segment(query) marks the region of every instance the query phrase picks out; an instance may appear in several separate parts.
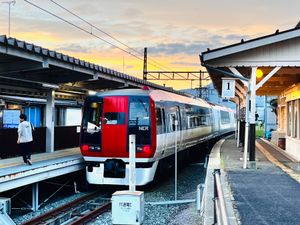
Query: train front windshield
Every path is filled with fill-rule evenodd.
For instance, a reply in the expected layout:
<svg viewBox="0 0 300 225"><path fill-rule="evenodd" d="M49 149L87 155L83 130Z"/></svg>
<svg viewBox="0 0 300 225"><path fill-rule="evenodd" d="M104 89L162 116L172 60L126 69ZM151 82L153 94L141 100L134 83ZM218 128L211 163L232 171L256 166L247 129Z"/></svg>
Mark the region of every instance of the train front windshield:
<svg viewBox="0 0 300 225"><path fill-rule="evenodd" d="M84 108L83 118L82 125L81 142L87 144L97 145L100 149L101 143L101 139L102 121L103 103L102 98L97 98L86 101Z"/></svg>
<svg viewBox="0 0 300 225"><path fill-rule="evenodd" d="M142 151L142 149L146 144L147 148L149 146L151 142L150 123L150 107L149 98L147 97L143 97L137 96L139 97L130 97L129 100L129 121L128 126L129 134L135 134L136 136L136 140L137 152Z"/></svg>

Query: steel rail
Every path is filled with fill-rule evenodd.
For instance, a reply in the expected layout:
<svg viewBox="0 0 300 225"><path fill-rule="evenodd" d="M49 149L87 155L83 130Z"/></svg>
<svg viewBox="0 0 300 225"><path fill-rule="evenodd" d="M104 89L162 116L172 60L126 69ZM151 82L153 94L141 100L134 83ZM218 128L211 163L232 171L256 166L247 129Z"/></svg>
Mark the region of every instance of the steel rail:
<svg viewBox="0 0 300 225"><path fill-rule="evenodd" d="M54 209L38 216L32 219L21 224L19 225L36 225L44 223L42 222L44 221L50 218L51 218L55 217L63 212L65 212L70 209L76 205L80 204L88 200L93 198L99 194L98 192L92 192L92 193L85 195L75 200L65 204L60 207Z"/></svg>
<svg viewBox="0 0 300 225"><path fill-rule="evenodd" d="M68 224L69 225L80 225L84 224L88 222L90 222L100 215L107 211L111 209L111 202L108 202L98 208L97 208L86 214L80 217L76 220Z"/></svg>

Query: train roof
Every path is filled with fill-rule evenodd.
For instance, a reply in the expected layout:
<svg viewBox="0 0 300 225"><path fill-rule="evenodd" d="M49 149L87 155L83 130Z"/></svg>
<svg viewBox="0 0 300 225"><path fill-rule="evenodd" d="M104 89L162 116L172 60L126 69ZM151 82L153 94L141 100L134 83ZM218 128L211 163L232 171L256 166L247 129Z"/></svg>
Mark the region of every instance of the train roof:
<svg viewBox="0 0 300 225"><path fill-rule="evenodd" d="M153 100L157 102L162 101L174 101L179 102L185 104L200 105L202 106L211 108L211 106L209 103L202 99L189 97L168 92L161 90L152 90L132 89L122 89L118 90L115 90L100 92L95 95L103 97L106 96L150 96Z"/></svg>
<svg viewBox="0 0 300 225"><path fill-rule="evenodd" d="M227 111L232 113L236 113L235 112L233 109L220 105L212 103L209 103L213 106L211 107L218 110Z"/></svg>
<svg viewBox="0 0 300 225"><path fill-rule="evenodd" d="M100 97L109 96L150 96L155 102L164 101L172 101L179 102L184 104L188 104L201 106L229 112L236 113L231 109L224 106L219 105L211 103L208 102L202 99L198 98L189 97L161 90L154 90L132 89L117 89L119 90L114 90L99 92L96 95Z"/></svg>
<svg viewBox="0 0 300 225"><path fill-rule="evenodd" d="M176 94L160 90L153 90L151 91L150 92L150 96L156 101L174 101L179 102L185 104L198 105L206 107L211 108L211 106L209 103L202 99L198 98L194 98Z"/></svg>
<svg viewBox="0 0 300 225"><path fill-rule="evenodd" d="M108 96L149 96L149 90L135 89L115 89L117 90L112 90L100 92L99 91L96 95L101 97Z"/></svg>
<svg viewBox="0 0 300 225"><path fill-rule="evenodd" d="M95 95L102 97L107 96L150 96L155 102L166 101L173 101L185 104L188 104L201 106L215 109L235 113L235 111L227 107L208 102L202 99L198 98L189 97L161 90L153 90L133 89L117 89L119 90L114 90L99 92Z"/></svg>

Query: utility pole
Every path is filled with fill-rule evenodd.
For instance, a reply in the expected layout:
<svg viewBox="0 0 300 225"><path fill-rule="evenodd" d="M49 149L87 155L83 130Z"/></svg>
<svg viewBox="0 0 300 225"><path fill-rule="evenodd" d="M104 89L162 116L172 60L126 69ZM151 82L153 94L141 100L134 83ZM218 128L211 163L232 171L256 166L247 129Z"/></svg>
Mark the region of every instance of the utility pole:
<svg viewBox="0 0 300 225"><path fill-rule="evenodd" d="M195 81L199 82L199 88L195 89L199 91L198 92L197 94L199 98L203 97L203 91L205 87L203 89L203 81L206 81L210 79L209 77L204 77L205 73L207 73L207 71L200 71L202 70L194 71L148 71L147 66L147 48L144 48L143 75L143 80L151 81L155 80L156 81L167 81L171 80L176 81L191 81L191 90L193 87L193 81ZM162 85L165 86L165 83Z"/></svg>
<svg viewBox="0 0 300 225"><path fill-rule="evenodd" d="M0 3L7 4L8 4L9 8L8 24L8 37L10 37L10 19L11 15L10 17L11 13L11 5L15 5L16 1L15 0L11 1L5 1Z"/></svg>
<svg viewBox="0 0 300 225"><path fill-rule="evenodd" d="M198 97L200 98L204 97L202 95L202 74L200 71L199 78L199 92Z"/></svg>
<svg viewBox="0 0 300 225"><path fill-rule="evenodd" d="M143 80L147 80L147 48L144 48L144 60L143 75Z"/></svg>

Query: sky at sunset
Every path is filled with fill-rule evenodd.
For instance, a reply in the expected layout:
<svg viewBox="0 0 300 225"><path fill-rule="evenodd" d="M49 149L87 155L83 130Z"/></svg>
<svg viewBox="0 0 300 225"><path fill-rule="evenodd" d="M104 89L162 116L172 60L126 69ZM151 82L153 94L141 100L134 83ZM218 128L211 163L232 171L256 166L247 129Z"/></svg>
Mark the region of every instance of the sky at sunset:
<svg viewBox="0 0 300 225"><path fill-rule="evenodd" d="M148 57L159 63L159 68L149 65L147 70L200 70L199 54L209 48L211 49L238 42L242 39L246 40L275 32L276 29L283 30L293 28L300 19L300 0L251 0L247 1L229 0L150 0L91 0L87 1L71 0L55 0L62 5L86 20L142 54L144 47L148 47ZM142 78L143 61L135 58L111 45L64 22L36 8L23 0L16 0L16 4L11 6L11 36L32 43L122 72ZM45 9L87 31L92 31L90 26L59 7L49 0L29 0L33 3ZM8 35L8 4L4 3L11 0L0 0L0 34ZM176 89L191 88L191 81L182 82L160 81L160 85L172 86ZM127 47L123 46L97 30L93 29L95 35L131 52ZM196 87L197 82L193 82L192 87Z"/></svg>

